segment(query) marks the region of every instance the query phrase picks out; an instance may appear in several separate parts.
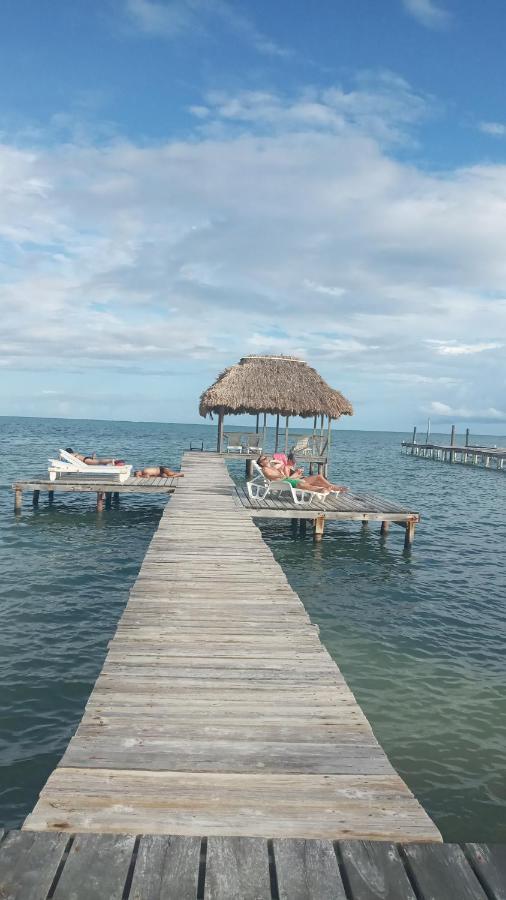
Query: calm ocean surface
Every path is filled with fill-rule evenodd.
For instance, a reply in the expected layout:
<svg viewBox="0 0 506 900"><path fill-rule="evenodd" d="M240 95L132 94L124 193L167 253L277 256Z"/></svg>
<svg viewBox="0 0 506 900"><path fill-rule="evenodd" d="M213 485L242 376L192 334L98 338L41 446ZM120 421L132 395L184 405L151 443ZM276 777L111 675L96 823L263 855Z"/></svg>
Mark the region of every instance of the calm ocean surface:
<svg viewBox="0 0 506 900"><path fill-rule="evenodd" d="M321 636L345 675L390 758L448 840L506 841L506 549L506 474L402 457L398 449L404 434L356 432L335 429L331 474L355 489L370 489L410 505L423 515L412 552L403 553L403 531L393 527L387 541L381 543L376 524L364 532L351 522L327 526L322 544L293 537L289 521L265 520L262 533L312 617L321 627ZM0 418L0 825L17 827L34 804L39 790L58 761L81 716L117 622L163 508L163 498L126 496L119 506L96 516L93 495L57 495L50 509L44 495L35 511L26 495L22 517L13 516L12 480L44 472L48 455L61 446L71 445L89 452L114 453L137 464L168 462L177 466L189 439L203 438L209 449L215 445L213 427L114 422ZM242 463L230 463L235 476L242 476ZM505 445L506 439L486 438L484 442Z"/></svg>

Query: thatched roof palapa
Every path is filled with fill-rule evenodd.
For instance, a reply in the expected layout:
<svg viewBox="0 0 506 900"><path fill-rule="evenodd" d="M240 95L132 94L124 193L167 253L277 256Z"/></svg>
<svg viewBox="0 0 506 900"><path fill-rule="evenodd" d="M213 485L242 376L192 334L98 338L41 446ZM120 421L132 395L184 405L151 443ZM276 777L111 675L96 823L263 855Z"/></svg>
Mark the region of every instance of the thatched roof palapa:
<svg viewBox="0 0 506 900"><path fill-rule="evenodd" d="M226 415L267 413L306 418L322 415L336 420L342 415L353 415L352 405L340 392L330 387L316 371L303 360L286 356L248 356L241 359L239 363L221 373L215 383L202 394L199 409L200 415L204 417L220 410Z"/></svg>

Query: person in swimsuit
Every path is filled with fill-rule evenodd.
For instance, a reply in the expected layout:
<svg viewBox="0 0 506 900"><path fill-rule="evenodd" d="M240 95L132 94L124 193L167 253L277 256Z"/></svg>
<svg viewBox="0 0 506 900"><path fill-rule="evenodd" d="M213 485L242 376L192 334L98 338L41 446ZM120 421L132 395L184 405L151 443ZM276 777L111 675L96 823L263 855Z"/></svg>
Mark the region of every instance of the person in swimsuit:
<svg viewBox="0 0 506 900"><path fill-rule="evenodd" d="M301 468L294 468L294 462L291 463L291 473L287 474L271 464L267 456L261 455L257 461L265 477L269 480L282 480L289 483L293 487L317 492L328 491L339 491L343 492L348 489L343 486L333 484L326 479L323 475L314 475L306 476Z"/></svg>
<svg viewBox="0 0 506 900"><path fill-rule="evenodd" d="M73 454L76 458L88 465L108 465L113 464L117 461L115 459L97 458L96 453L92 456L88 455L84 455L76 451L71 448L65 448L67 453Z"/></svg>
<svg viewBox="0 0 506 900"><path fill-rule="evenodd" d="M169 467L162 465L157 466L148 466L134 472L134 477L174 477L172 478L184 477L184 474L172 471Z"/></svg>

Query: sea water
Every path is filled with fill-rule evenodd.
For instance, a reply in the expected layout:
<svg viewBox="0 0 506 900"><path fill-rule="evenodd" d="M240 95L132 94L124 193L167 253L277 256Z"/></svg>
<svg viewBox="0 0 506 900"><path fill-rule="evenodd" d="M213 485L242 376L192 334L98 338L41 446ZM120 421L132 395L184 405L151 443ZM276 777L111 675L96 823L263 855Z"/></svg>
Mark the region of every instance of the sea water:
<svg viewBox="0 0 506 900"><path fill-rule="evenodd" d="M393 525L387 540L380 540L378 522L363 530L355 522L327 523L323 542L314 545L309 527L305 541L293 533L289 519L259 522L264 538L312 617L320 626L323 641L342 670L391 761L440 828L446 840L506 841L506 659L504 654L506 615L506 473L401 456L399 442L409 434L350 431L339 422L333 435L331 475L358 491L367 489L403 503L422 514L412 551L403 552L403 530ZM94 494L56 494L52 507L42 493L39 508L32 508L30 494L24 496L22 516L14 516L11 482L47 472L47 458L63 445L119 456L137 464L179 464L182 450L199 439L212 450L216 434L211 426L0 417L0 825L17 828L36 801L38 792L61 756L78 723L148 545L167 499L160 495L122 495L120 505L96 515ZM244 478L244 462L229 464L235 478ZM506 439L473 437L473 443L506 444Z"/></svg>

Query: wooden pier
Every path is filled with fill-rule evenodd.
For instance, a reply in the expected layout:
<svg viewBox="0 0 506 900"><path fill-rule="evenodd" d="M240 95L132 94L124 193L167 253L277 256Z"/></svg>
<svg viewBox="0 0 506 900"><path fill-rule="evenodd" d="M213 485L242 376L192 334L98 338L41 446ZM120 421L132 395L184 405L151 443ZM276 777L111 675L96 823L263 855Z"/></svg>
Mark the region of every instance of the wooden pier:
<svg viewBox="0 0 506 900"><path fill-rule="evenodd" d="M340 671L319 640L318 632L252 520L252 511L242 504L222 458L193 452L183 457L184 476L161 518L78 729L22 828L27 831L184 835L196 839L179 845L197 866L203 836L209 836L208 850L224 854L223 867L234 866L234 851L254 867L260 845L267 866L266 844L217 843L214 838L233 835L237 838L357 839L402 842L441 841L439 832L386 757ZM123 837L124 857L129 860L134 847L134 838ZM248 893L209 893L205 896L257 897L253 889ZM140 839L156 855L158 844Z"/></svg>
<svg viewBox="0 0 506 900"><path fill-rule="evenodd" d="M415 456L421 458L450 463L467 465L496 470L503 470L506 459L506 448L481 447L470 445L460 445L453 443L445 444L429 443L419 443L412 441L403 441L401 445L407 455Z"/></svg>
<svg viewBox="0 0 506 900"><path fill-rule="evenodd" d="M20 512L22 508L23 492L32 492L32 502L35 507L39 504L41 492L47 493L49 503L53 501L55 492L86 493L95 493L97 498L96 504L99 511L111 503L112 499L118 500L121 493L156 493L169 494L173 492L178 479L163 477L142 478L131 477L122 483L105 478L90 479L89 477L79 480L79 476L70 478L58 478L52 481L47 478L38 478L16 481L12 486L14 493L14 508L16 512Z"/></svg>
<svg viewBox="0 0 506 900"><path fill-rule="evenodd" d="M378 842L247 838L243 837L187 837L162 835L86 834L10 832L3 837L0 829L0 897L10 900L181 900L504 900L506 893L506 849L505 845L467 844L397 844Z"/></svg>

